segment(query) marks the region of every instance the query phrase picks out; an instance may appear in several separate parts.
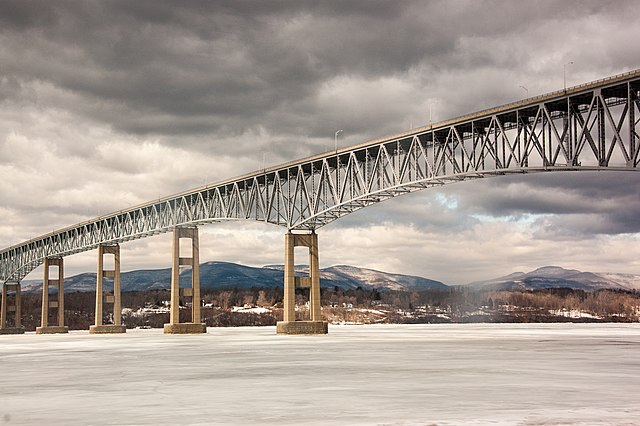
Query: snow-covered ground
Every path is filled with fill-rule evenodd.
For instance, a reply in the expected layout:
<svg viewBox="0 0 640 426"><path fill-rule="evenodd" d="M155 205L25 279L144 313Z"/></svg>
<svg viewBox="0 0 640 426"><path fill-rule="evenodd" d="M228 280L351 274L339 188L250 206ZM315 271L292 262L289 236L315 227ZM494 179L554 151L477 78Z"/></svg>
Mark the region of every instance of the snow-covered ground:
<svg viewBox="0 0 640 426"><path fill-rule="evenodd" d="M586 312L574 309L570 310L564 309L557 310L549 310L548 312L554 315L563 317L576 319L581 318L597 319L601 319L602 317Z"/></svg>
<svg viewBox="0 0 640 426"><path fill-rule="evenodd" d="M211 424L352 425L627 425L640 424L640 324L451 324L443 325L402 325L332 326L327 336L277 336L273 327L253 328L209 328L206 335L163 335L161 330L128 330L126 335L90 335L86 332L72 332L67 335L37 335L0 336L0 425L207 425Z"/></svg>
<svg viewBox="0 0 640 426"><path fill-rule="evenodd" d="M273 311L270 309L266 308L247 305L243 306L233 306L232 308L232 312L248 313L261 314L270 313Z"/></svg>

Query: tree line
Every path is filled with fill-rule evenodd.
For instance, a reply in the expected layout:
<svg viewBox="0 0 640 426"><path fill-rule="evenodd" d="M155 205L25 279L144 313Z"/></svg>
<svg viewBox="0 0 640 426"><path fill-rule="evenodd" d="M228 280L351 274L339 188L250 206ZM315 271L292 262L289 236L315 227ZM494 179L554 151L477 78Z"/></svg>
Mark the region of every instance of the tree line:
<svg viewBox="0 0 640 426"><path fill-rule="evenodd" d="M376 322L461 322L482 321L505 322L542 322L567 320L549 313L552 311L575 310L589 313L603 321L640 321L640 292L613 290L586 291L569 289L550 289L531 291L479 291L465 287L411 292L368 289L344 289L332 287L321 289L321 301L324 316L331 321ZM283 297L282 288L266 288L202 289L202 321L211 326L272 325L282 319ZM123 322L127 327L160 327L169 322L168 305L170 290L122 292ZM87 329L95 322L95 292L74 292L65 294L65 323L71 329ZM40 325L41 293L22 293L22 322L26 330L31 331ZM307 314L305 305L309 298L309 289L296 289L297 319L304 319ZM261 313L234 311L233 307L266 307L269 312ZM109 323L112 318L112 305L104 304L104 322ZM181 309L181 321L190 321L190 309Z"/></svg>

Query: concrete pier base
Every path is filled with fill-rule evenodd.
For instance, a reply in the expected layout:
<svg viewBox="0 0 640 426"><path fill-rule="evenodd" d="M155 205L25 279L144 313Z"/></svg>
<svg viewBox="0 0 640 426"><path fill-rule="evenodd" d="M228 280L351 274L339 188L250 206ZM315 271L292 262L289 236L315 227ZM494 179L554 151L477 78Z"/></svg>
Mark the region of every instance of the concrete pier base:
<svg viewBox="0 0 640 426"><path fill-rule="evenodd" d="M277 322L277 334L328 334L328 323L322 320L320 297L320 285L318 237L314 231L309 234L294 234L290 232L285 235L284 290L284 303L283 321ZM296 295L295 291L297 287L310 288L309 313L308 320L296 321ZM295 247L306 247L309 251L309 276L296 276L294 255Z"/></svg>
<svg viewBox="0 0 640 426"><path fill-rule="evenodd" d="M206 325L201 322L201 313L199 258L199 248L198 227L175 227L173 235L173 245L171 287L170 320L169 324L164 324L164 334L193 334L206 333ZM191 322L180 322L180 299L187 305L187 298L191 299ZM185 288L180 288L180 266L191 267L191 282L189 287ZM191 240L191 257L182 257L180 253L180 238Z"/></svg>
<svg viewBox="0 0 640 426"><path fill-rule="evenodd" d="M0 311L0 335L7 334L24 334L25 331L21 323L21 285L19 282L11 283L7 282L2 287L2 299ZM11 311L14 315L13 324L10 325L7 320L8 315ZM13 291L13 303L9 303L9 291Z"/></svg>
<svg viewBox="0 0 640 426"><path fill-rule="evenodd" d="M36 327L36 334L61 334L68 333L69 330L67 326L43 326L41 327Z"/></svg>
<svg viewBox="0 0 640 426"><path fill-rule="evenodd" d="M276 330L277 334L296 335L303 335L326 334L328 333L328 322L322 321L278 321Z"/></svg>
<svg viewBox="0 0 640 426"><path fill-rule="evenodd" d="M6 328L0 328L0 335L19 334L24 334L26 330L22 327L8 327Z"/></svg>
<svg viewBox="0 0 640 426"><path fill-rule="evenodd" d="M206 333L206 324L202 323L179 323L175 324L164 324L164 334L197 334Z"/></svg>
<svg viewBox="0 0 640 426"><path fill-rule="evenodd" d="M43 286L42 305L41 326L36 328L36 334L49 334L68 333L68 327L64 325L64 286L63 282L64 278L64 262L62 257L57 258L44 258L44 275ZM56 309L57 325L49 325L49 309ZM49 289L52 286L57 287L57 300L50 300ZM50 279L50 267L56 266L58 270L57 279Z"/></svg>
<svg viewBox="0 0 640 426"><path fill-rule="evenodd" d="M117 244L100 244L98 248L98 266L96 278L96 295L95 324L90 326L89 334L111 334L126 333L126 327L121 324L121 300L120 277L120 246ZM113 304L113 324L103 324L103 310L104 304ZM113 279L113 294L105 293L103 286L103 280L106 278ZM104 259L105 255L113 255L114 269L110 270L104 269Z"/></svg>
<svg viewBox="0 0 640 426"><path fill-rule="evenodd" d="M123 325L107 324L109 325L91 325L89 329L89 334L115 334L126 333L126 327Z"/></svg>

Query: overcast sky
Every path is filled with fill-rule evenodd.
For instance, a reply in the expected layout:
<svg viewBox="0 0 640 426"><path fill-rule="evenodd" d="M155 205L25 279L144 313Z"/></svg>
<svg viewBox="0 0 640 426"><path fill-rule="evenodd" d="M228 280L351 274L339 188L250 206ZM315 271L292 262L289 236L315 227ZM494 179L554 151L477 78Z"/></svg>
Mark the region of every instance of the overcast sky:
<svg viewBox="0 0 640 426"><path fill-rule="evenodd" d="M298 1L0 1L0 248L118 209L261 168L264 157L268 166L324 151L333 145L334 132L341 128L340 146L347 146L427 124L430 104L436 121L562 88L564 63L569 86L640 68L640 3L636 1ZM640 273L640 173L603 172L494 178L450 185L397 198L353 214L319 230L321 267L344 264L427 277L456 285L553 264L587 271ZM201 261L220 260L256 266L283 262L283 228L259 223L238 222L201 227ZM122 270L170 266L170 233L122 245ZM66 258L66 275L95 270L97 254L93 251ZM27 278L40 278L40 267Z"/></svg>

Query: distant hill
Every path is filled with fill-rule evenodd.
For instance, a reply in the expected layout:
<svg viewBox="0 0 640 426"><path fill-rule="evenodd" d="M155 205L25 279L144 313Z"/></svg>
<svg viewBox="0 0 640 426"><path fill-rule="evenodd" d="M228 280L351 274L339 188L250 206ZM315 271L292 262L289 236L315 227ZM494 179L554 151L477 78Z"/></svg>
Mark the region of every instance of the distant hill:
<svg viewBox="0 0 640 426"><path fill-rule="evenodd" d="M611 273L599 273L585 272L554 266L546 266L527 273L519 272L513 273L506 276L484 281L475 282L468 284L469 287L486 290L530 290L552 288L569 288L590 291L606 289L640 290L640 275Z"/></svg>
<svg viewBox="0 0 640 426"><path fill-rule="evenodd" d="M354 288L358 287L394 290L401 290L418 291L432 289L445 289L449 287L441 282L421 277L398 274L387 273L370 269L361 268L345 265L338 265L321 270L321 283L328 285L337 285L343 288L347 286Z"/></svg>
<svg viewBox="0 0 640 426"><path fill-rule="evenodd" d="M321 269L321 287L332 287L336 286L343 289L354 289L360 287L366 289L415 291L435 288L446 289L446 285L440 282L420 277L397 274L393 274L351 266L342 265ZM260 287L278 287L283 285L283 267L279 265L272 265L259 268L246 266L227 262L207 262L200 265L200 274L201 288L224 288L237 287L241 288ZM159 289L170 289L171 268L151 270L139 270L121 273L121 285L122 291L135 291ZM94 291L96 279L96 273L85 273L65 278L65 292L84 291ZM42 280L25 280L23 284L23 291L41 291ZM180 274L185 287L190 280L191 269L186 269ZM308 266L300 265L295 267L298 273L304 273L308 270Z"/></svg>
<svg viewBox="0 0 640 426"><path fill-rule="evenodd" d="M360 287L366 289L370 289L374 288L378 289L414 291L433 289L446 289L448 286L438 281L427 279L422 277L388 273L375 270L346 265L338 265L320 270L321 281L321 286L327 287L332 286L337 286L344 289L354 289ZM296 265L296 274L304 274L308 273L308 265ZM265 268L283 271L283 265L268 265L263 268Z"/></svg>
<svg viewBox="0 0 640 426"><path fill-rule="evenodd" d="M611 289L640 290L640 275L613 273L596 273L567 269L556 266L546 266L527 273L517 272L499 278L467 284L471 288L486 290L530 290L562 287L590 291L602 289ZM337 265L321 270L321 287L338 287L342 289L355 289L359 287L367 289L411 291L449 288L441 282L421 277L391 273L345 265ZM281 287L283 283L283 265L269 265L262 267L252 267L226 262L213 262L200 264L201 288L220 288ZM170 268L150 270L138 270L121 273L121 286L123 291L170 289ZM96 273L83 273L65 278L65 292L93 291L95 287ZM24 292L41 291L42 280L27 280L22 283ZM190 278L191 270L187 269L181 273L185 287ZM296 265L296 274L307 274L308 266Z"/></svg>

